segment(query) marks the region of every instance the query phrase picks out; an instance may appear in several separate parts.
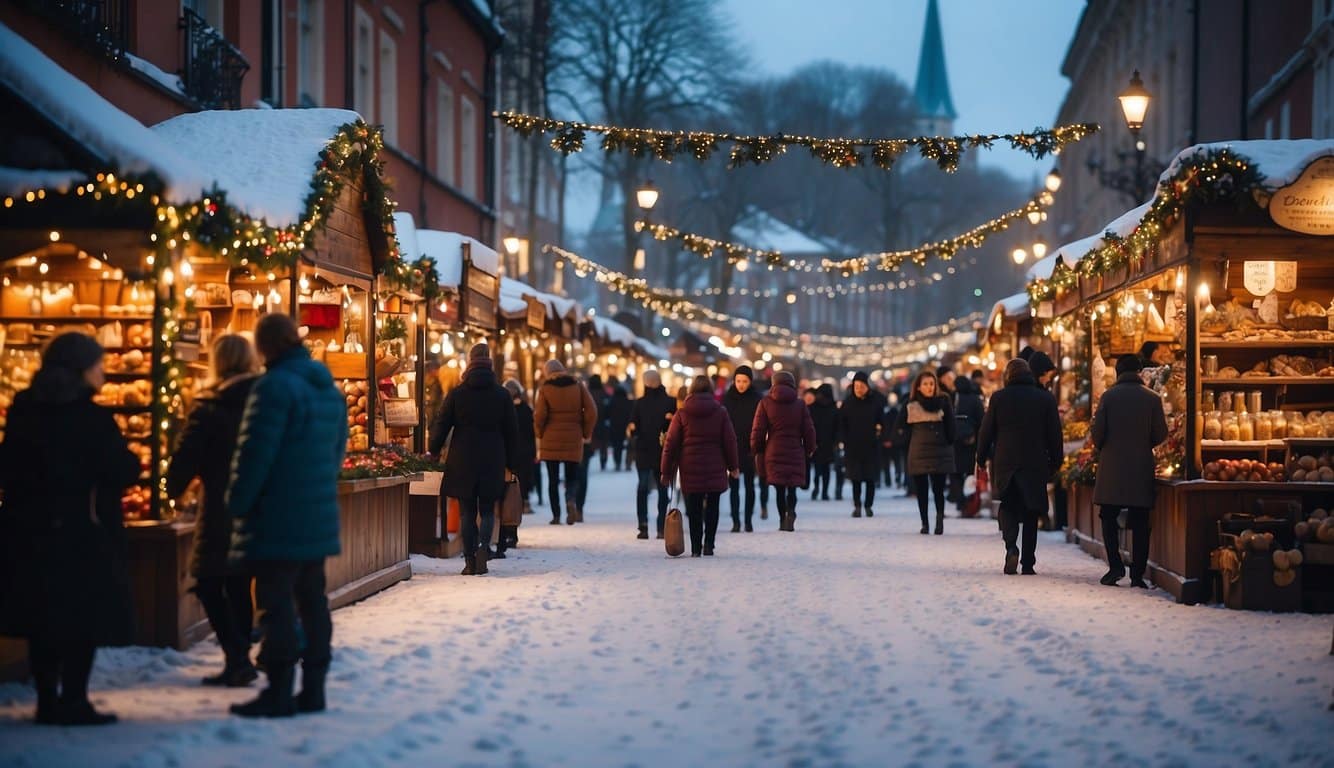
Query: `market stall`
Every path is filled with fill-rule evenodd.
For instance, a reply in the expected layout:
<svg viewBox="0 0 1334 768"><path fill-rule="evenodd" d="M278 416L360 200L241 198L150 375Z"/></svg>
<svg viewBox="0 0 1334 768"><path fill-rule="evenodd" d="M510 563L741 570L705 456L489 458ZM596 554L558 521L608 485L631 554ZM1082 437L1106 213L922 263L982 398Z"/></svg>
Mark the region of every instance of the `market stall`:
<svg viewBox="0 0 1334 768"><path fill-rule="evenodd" d="M1070 267L1029 285L1035 303L1079 296L1074 317L1088 332L1090 398L1097 403L1118 355L1145 351L1145 341L1158 344L1144 381L1163 396L1171 435L1158 452L1160 489L1152 516L1151 560L1154 581L1187 604L1228 596L1229 604L1274 608L1303 606L1308 610L1334 609L1334 584L1319 541L1300 542L1296 524L1329 508L1334 498L1334 305L1334 223L1320 197L1333 192L1334 141L1260 141L1193 147L1180 154L1164 174L1155 199L1111 223L1099 241ZM1075 488L1070 501L1071 537L1100 554L1101 535L1088 484L1096 474L1096 456L1086 450L1065 468ZM1248 550L1234 534L1256 527L1273 527L1284 547L1299 545L1312 556L1299 568L1265 550ZM1244 577L1253 579L1258 565L1269 586L1245 590L1249 600L1233 600Z"/></svg>

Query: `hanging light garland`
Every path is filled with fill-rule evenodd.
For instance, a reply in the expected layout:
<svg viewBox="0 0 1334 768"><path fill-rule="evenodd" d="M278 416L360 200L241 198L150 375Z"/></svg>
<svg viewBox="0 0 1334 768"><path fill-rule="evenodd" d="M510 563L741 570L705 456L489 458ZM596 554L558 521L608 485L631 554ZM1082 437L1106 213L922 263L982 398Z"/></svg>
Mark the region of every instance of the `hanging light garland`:
<svg viewBox="0 0 1334 768"><path fill-rule="evenodd" d="M810 297L835 298L910 289L939 282L962 271L964 267L974 265L978 262L974 256L944 269L915 277L870 284L857 284L839 283L832 285L801 285L789 289ZM735 286L725 290L718 287L691 289L663 289L667 295L689 298L710 298L722 296L762 299L770 299L784 296L789 290L774 288L761 289Z"/></svg>
<svg viewBox="0 0 1334 768"><path fill-rule="evenodd" d="M600 135L603 152L627 152L636 157L649 157L669 163L681 155L705 162L726 146L729 169L748 164L764 164L785 153L789 147L804 147L814 158L838 168L855 168L870 163L883 170L891 170L899 158L914 148L923 159L933 161L942 171L955 172L966 150L975 148L990 149L1001 143L1038 159L1058 153L1066 145L1086 138L1099 130L1099 125L1091 123L1074 124L1020 133L868 139L864 138L824 138L780 133L766 136L741 135L728 133L632 128L561 120L510 111L492 113L494 117L525 138L554 134L548 143L552 149L566 155L582 151L588 134Z"/></svg>

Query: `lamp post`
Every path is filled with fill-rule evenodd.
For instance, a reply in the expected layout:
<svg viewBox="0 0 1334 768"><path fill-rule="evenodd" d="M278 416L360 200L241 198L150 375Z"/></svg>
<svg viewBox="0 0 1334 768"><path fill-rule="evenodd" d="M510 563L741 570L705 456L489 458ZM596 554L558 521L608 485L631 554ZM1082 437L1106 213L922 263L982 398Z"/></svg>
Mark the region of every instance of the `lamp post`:
<svg viewBox="0 0 1334 768"><path fill-rule="evenodd" d="M652 210L658 201L660 194L651 179L647 179L635 192L636 202L642 213L642 219L647 223ZM646 252L643 229L636 232L636 245L631 275L640 276L646 271ZM652 311L645 305L642 327L646 330L651 329L653 324Z"/></svg>
<svg viewBox="0 0 1334 768"><path fill-rule="evenodd" d="M1117 95L1125 123L1132 136L1133 144L1133 162L1129 156L1130 152L1117 151L1119 164L1117 168L1108 168L1095 156L1091 156L1087 163L1088 170L1099 178L1101 185L1126 195L1134 205L1144 202L1154 190L1158 176L1161 172L1161 164L1149 161L1146 154L1147 146L1141 134L1152 96L1144 86L1139 71L1135 69L1127 87Z"/></svg>

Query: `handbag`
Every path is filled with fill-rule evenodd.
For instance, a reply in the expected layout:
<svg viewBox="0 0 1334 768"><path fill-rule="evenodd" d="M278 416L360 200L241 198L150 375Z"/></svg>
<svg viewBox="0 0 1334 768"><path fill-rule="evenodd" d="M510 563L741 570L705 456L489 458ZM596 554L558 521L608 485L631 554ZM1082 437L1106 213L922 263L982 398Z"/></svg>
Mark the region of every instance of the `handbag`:
<svg viewBox="0 0 1334 768"><path fill-rule="evenodd" d="M680 489L678 484L674 493L672 505L668 511L665 520L664 537L666 553L671 557L679 557L685 552L685 540L682 513L679 507L680 499Z"/></svg>
<svg viewBox="0 0 1334 768"><path fill-rule="evenodd" d="M520 484L517 480L507 481L499 506L499 517L501 525L518 527L522 523L523 511L523 502Z"/></svg>

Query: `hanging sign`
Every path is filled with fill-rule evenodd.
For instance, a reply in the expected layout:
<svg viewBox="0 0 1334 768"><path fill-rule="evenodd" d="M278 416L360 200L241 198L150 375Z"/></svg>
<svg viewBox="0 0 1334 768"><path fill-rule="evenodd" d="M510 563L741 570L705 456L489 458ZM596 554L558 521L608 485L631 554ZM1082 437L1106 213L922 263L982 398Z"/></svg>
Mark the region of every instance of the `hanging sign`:
<svg viewBox="0 0 1334 768"><path fill-rule="evenodd" d="M1274 291L1291 292L1296 288L1297 265L1296 261L1244 261L1243 266L1243 284L1247 291L1256 296L1265 296Z"/></svg>
<svg viewBox="0 0 1334 768"><path fill-rule="evenodd" d="M1275 192L1269 202L1269 211L1274 222L1280 226L1293 231L1317 235L1334 235L1334 157L1326 156L1311 163L1294 183Z"/></svg>

